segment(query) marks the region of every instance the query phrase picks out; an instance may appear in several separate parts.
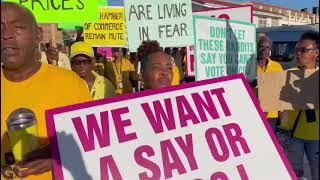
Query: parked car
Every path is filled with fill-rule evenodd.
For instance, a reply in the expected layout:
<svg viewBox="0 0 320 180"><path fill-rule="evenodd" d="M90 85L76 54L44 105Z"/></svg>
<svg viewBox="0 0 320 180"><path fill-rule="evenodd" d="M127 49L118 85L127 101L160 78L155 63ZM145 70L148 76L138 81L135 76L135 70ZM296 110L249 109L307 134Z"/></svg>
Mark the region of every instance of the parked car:
<svg viewBox="0 0 320 180"><path fill-rule="evenodd" d="M296 44L298 40L302 34L308 31L312 31L319 32L319 24L313 24L311 25L301 25L287 26L271 27L267 27L257 28L257 33L264 33L273 41L273 45L271 59L278 61L283 67L284 69L288 69L291 68L296 65L296 61L294 59L294 49Z"/></svg>

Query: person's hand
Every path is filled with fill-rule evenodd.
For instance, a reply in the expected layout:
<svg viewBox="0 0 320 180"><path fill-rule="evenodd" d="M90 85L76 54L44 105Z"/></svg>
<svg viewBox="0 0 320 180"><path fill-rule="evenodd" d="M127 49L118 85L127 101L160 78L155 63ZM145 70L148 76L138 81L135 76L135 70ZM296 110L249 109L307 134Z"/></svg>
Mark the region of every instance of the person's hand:
<svg viewBox="0 0 320 180"><path fill-rule="evenodd" d="M2 175L1 180L2 178L9 179L14 179L14 175L12 169L12 167L10 166L4 166L6 167L1 167L1 173Z"/></svg>
<svg viewBox="0 0 320 180"><path fill-rule="evenodd" d="M52 46L50 42L50 46L47 49L46 54L48 62L48 63L53 65L57 65L57 63L59 59L59 53L57 48L53 47Z"/></svg>
<svg viewBox="0 0 320 180"><path fill-rule="evenodd" d="M25 156L25 161L22 162L16 165L14 169L13 169L16 175L20 177L26 177L30 175L32 175L41 174L51 170L52 168L52 161L51 156L50 149L49 145L46 146L40 149L34 151Z"/></svg>
<svg viewBox="0 0 320 180"><path fill-rule="evenodd" d="M13 170L14 170L14 172L18 177L23 178L31 175L35 175L44 173L50 171L52 168L52 162L51 158L46 158L48 159L38 159L31 161L23 162L15 166Z"/></svg>

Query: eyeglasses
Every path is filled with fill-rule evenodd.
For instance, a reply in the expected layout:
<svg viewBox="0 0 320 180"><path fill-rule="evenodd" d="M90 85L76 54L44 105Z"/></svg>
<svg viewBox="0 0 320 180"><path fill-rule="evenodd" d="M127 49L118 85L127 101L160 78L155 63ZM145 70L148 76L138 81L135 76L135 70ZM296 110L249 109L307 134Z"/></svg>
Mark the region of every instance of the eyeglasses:
<svg viewBox="0 0 320 180"><path fill-rule="evenodd" d="M317 48L306 48L302 47L304 48L295 48L295 53L300 53L298 52L302 53L306 53L314 50L317 50Z"/></svg>
<svg viewBox="0 0 320 180"><path fill-rule="evenodd" d="M79 66L83 64L83 65L87 65L92 64L92 61L90 60L83 60L81 61L71 61L71 65L75 66Z"/></svg>

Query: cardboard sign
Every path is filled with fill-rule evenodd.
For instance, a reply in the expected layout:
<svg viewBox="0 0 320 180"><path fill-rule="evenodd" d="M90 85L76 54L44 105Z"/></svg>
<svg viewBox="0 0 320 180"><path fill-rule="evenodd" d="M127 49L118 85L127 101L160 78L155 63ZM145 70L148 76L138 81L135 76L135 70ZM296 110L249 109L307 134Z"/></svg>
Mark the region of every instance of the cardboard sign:
<svg viewBox="0 0 320 180"><path fill-rule="evenodd" d="M239 6L224 8L212 9L206 10L202 10L195 12L193 12L193 15L197 15L208 16L214 18L219 18L229 20L241 21L244 22L253 23L253 16L252 5L245 5L243 6ZM187 64L186 62L187 70L187 76L191 76L191 77L195 76L194 67L194 56L193 47L187 47Z"/></svg>
<svg viewBox="0 0 320 180"><path fill-rule="evenodd" d="M192 11L191 6L191 0L160 0L125 0L125 8L129 48L130 52L136 52L138 48L142 41L149 40L157 40L162 47L184 47L193 43Z"/></svg>
<svg viewBox="0 0 320 180"><path fill-rule="evenodd" d="M183 180L190 179L277 179L286 180L297 179L260 108L243 75L236 75L227 77L202 81L158 90L153 90L91 102L46 111L47 127L53 154L53 168L56 179L93 179L97 180L116 179L179 179Z"/></svg>
<svg viewBox="0 0 320 180"><path fill-rule="evenodd" d="M47 0L43 1L37 0L4 0L7 2L14 2L26 7L33 12L34 16L36 17L37 23L72 23L89 22L93 22L97 20L99 16L98 8L99 0L50 0L52 1Z"/></svg>
<svg viewBox="0 0 320 180"><path fill-rule="evenodd" d="M94 23L85 23L84 26L84 41L91 44L95 47L124 47L126 43L126 26L124 14L124 8L122 7L102 7L104 8L100 8L100 19L98 22Z"/></svg>
<svg viewBox="0 0 320 180"><path fill-rule="evenodd" d="M308 109L319 109L319 70L313 70L309 69L304 71L299 70L295 71L285 71L277 73L264 73L258 76L258 95L261 106L264 112L275 111L291 110Z"/></svg>
<svg viewBox="0 0 320 180"><path fill-rule="evenodd" d="M241 73L245 74L247 76L252 76L252 74L256 74L255 68L251 68L252 64L256 62L256 29L254 24L228 20L214 19L210 17L194 15L194 24L195 32L194 30L195 44L194 48L195 54L195 75L196 80L201 80Z"/></svg>

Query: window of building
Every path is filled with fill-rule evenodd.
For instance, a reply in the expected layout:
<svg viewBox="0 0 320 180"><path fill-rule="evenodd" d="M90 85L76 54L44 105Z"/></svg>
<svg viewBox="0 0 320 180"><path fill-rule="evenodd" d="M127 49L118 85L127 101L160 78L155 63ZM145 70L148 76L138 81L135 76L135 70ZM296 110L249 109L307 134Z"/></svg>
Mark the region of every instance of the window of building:
<svg viewBox="0 0 320 180"><path fill-rule="evenodd" d="M259 19L258 23L258 27L267 27L267 20L265 19Z"/></svg>
<svg viewBox="0 0 320 180"><path fill-rule="evenodd" d="M271 24L271 26L279 26L279 21L276 19L272 19Z"/></svg>
<svg viewBox="0 0 320 180"><path fill-rule="evenodd" d="M278 61L279 62L289 62L293 59L294 49L296 42L275 42L273 43L272 52L272 56L271 58Z"/></svg>

